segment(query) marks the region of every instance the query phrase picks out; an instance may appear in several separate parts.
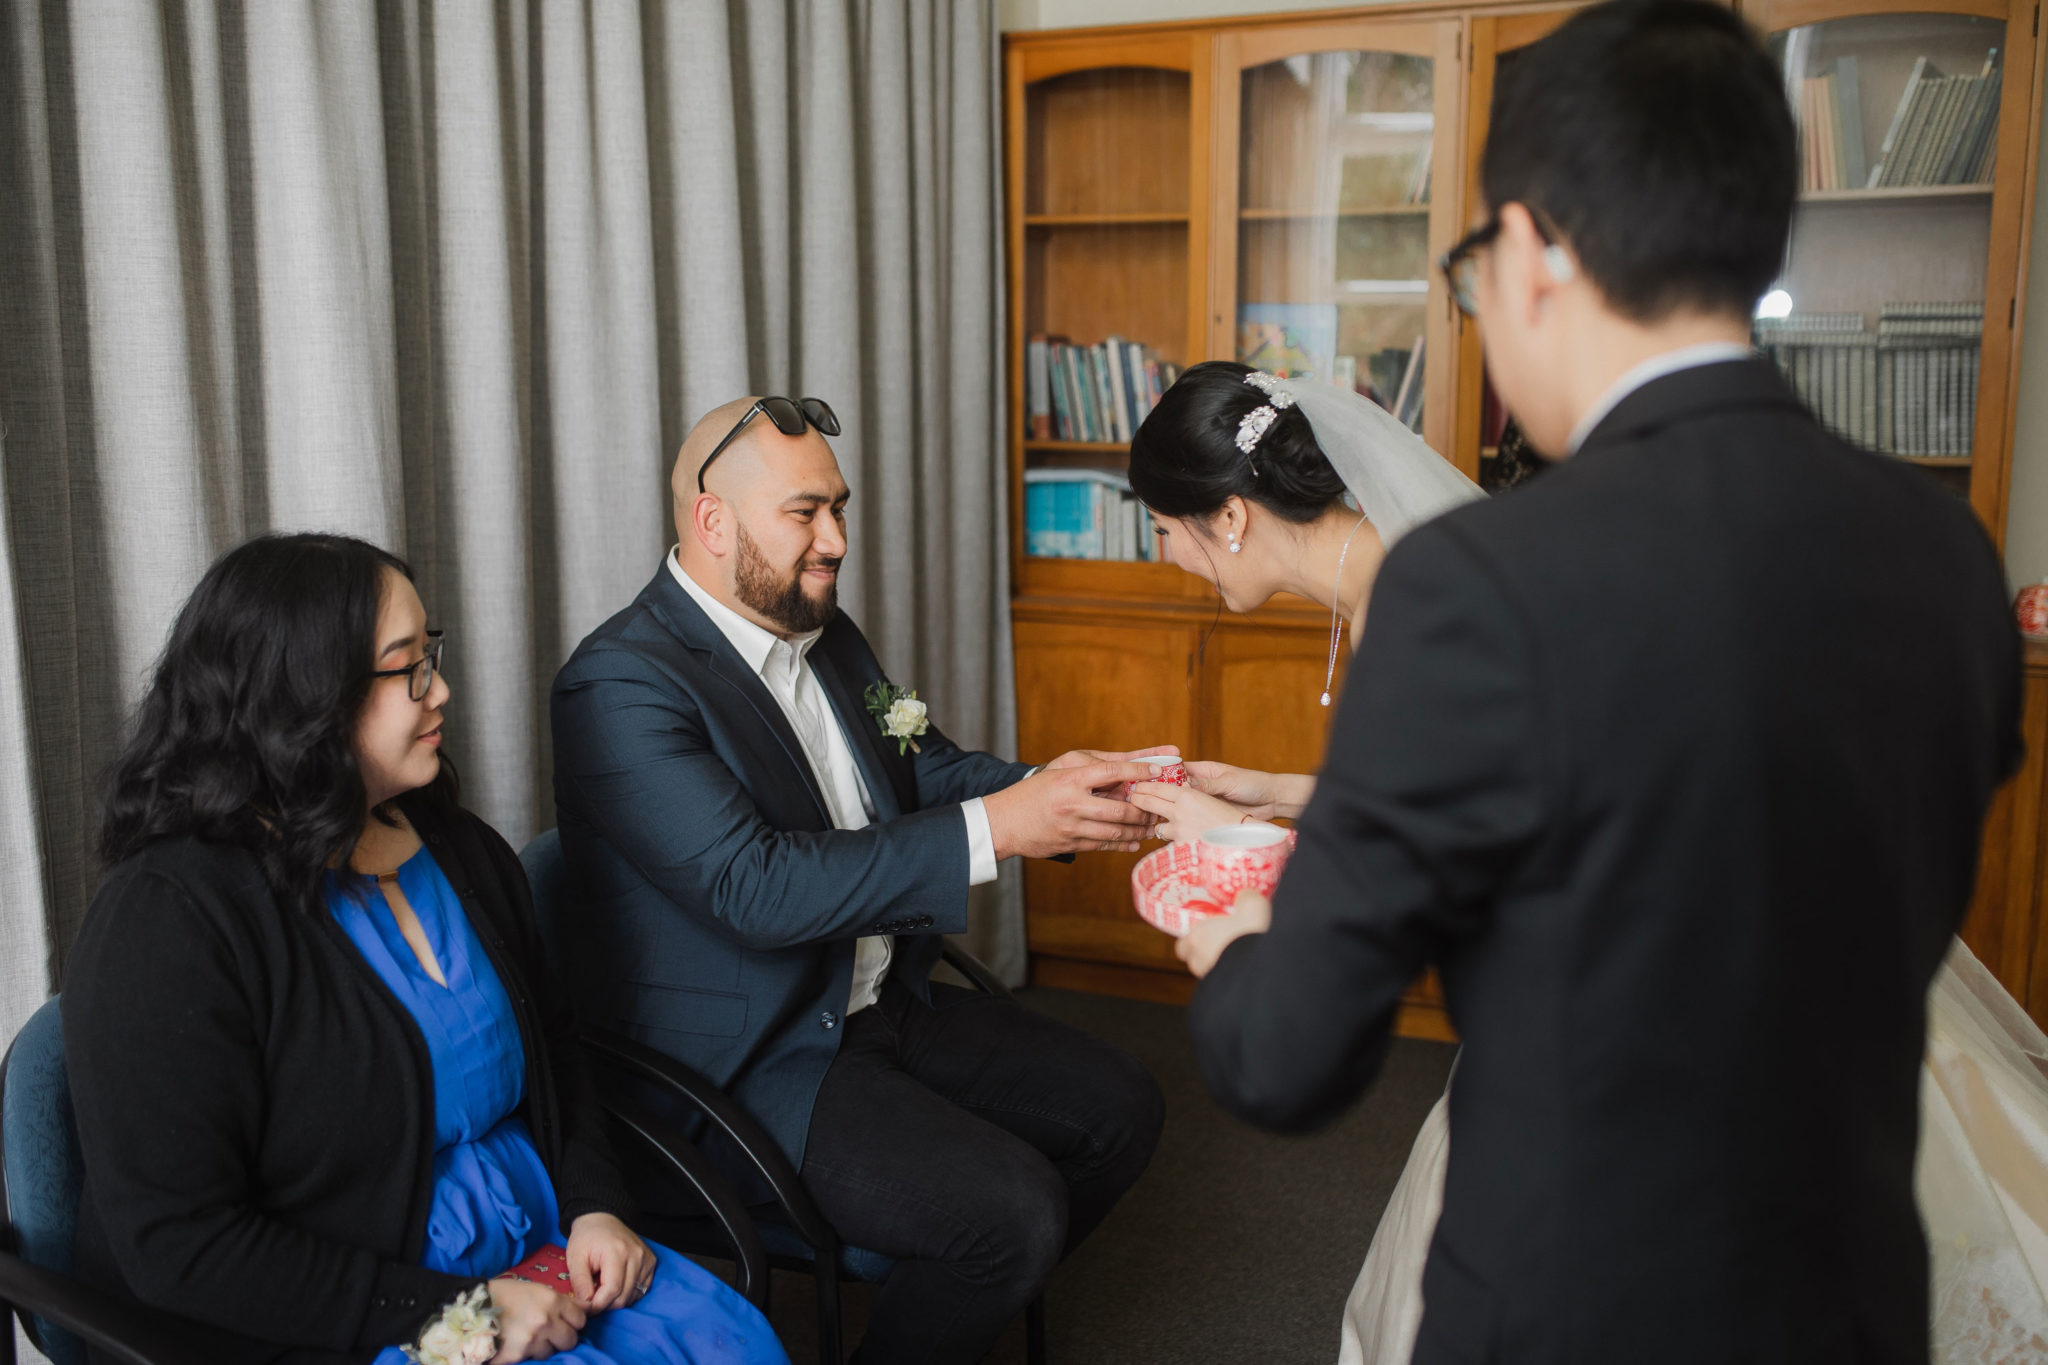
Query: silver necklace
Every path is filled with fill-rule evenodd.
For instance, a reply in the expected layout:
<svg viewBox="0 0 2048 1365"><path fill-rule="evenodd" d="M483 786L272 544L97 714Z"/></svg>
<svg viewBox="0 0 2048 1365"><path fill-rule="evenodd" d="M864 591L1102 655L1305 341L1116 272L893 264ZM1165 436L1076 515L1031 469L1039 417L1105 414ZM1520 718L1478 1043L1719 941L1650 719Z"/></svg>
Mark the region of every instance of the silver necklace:
<svg viewBox="0 0 2048 1365"><path fill-rule="evenodd" d="M1362 514L1341 548L1332 595L1332 623L1329 655L1325 686L1319 702L1324 708L1331 705L1331 691L1340 633L1338 610L1338 599L1340 594L1343 568L1350 544L1365 523L1367 518Z"/></svg>

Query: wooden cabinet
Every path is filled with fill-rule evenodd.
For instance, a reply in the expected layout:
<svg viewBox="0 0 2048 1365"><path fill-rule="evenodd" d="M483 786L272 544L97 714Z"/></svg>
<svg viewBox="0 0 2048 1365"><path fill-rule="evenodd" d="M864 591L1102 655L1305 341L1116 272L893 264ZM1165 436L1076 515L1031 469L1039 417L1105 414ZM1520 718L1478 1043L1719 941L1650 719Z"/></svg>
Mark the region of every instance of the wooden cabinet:
<svg viewBox="0 0 2048 1365"><path fill-rule="evenodd" d="M1786 267L1759 309L1757 339L1826 423L1864 446L1922 466L1970 501L1995 535L2002 534L2007 493L2023 230L2033 198L2033 138L2041 117L2034 101L2038 16L2035 0L1751 0L1743 12L1764 31L1784 72L1805 151L1801 192Z"/></svg>
<svg viewBox="0 0 2048 1365"><path fill-rule="evenodd" d="M1005 42L1012 581L1022 754L1036 761L1080 745L1179 743L1188 754L1284 771L1319 767L1328 714L1316 702L1328 662L1328 614L1295 599L1241 617L1220 615L1208 584L1150 557L1123 471L1151 380L1217 357L1348 383L1380 399L1482 486L1500 475L1494 445L1503 417L1488 400L1478 328L1456 311L1434 262L1484 211L1477 173L1495 88L1519 52L1565 22L1574 6L1479 2L1369 7L1273 21L1249 19L1012 35ZM1866 445L1932 468L2002 539L2029 210L2034 194L2041 38L2033 0L1736 0L1781 62L1810 157L1828 156L1828 172L1805 190L1776 307L1809 324L1869 332L1869 340L1818 339L1832 347L1919 349L1931 329L1951 356L1939 372L1908 361L1923 400L1946 394L1952 414L1938 455L1865 418L1880 394L1855 391ZM1026 875L1029 939L1036 980L1174 1000L1191 988L1164 941L1130 911L1129 856L1094 855L1069 866L1032 864ZM2038 954L2041 777L2000 798L1970 932L2017 994L2039 974L2048 1010L2048 954ZM1915 70L1949 101L1919 116L1948 153L1869 184L1894 117L1911 126ZM1065 343L1074 387L1045 386L1052 404L1101 401L1096 432L1033 421L1032 340ZM1763 320L1758 339L1821 402L1812 337ZM1050 487L1096 522L1069 537L1036 534ZM1408 1031L1448 1037L1439 995L1420 982L1402 1021ZM2037 659L2028 711L2040 744L2048 744L2048 695ZM1984 133L1981 157L1965 155L1972 108ZM1838 422L1847 408L1842 389L1828 388ZM1862 166L1846 147L1861 135Z"/></svg>

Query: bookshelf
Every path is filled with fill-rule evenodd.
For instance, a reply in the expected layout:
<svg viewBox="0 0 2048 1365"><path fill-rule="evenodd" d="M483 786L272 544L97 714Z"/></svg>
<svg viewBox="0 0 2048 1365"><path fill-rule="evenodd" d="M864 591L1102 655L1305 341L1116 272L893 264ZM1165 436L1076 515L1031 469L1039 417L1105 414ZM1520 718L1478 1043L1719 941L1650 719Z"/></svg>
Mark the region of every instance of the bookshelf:
<svg viewBox="0 0 2048 1365"><path fill-rule="evenodd" d="M1482 212L1476 172L1498 74L1572 13L1570 5L1397 2L1349 11L1009 35L1005 48L1012 585L1021 744L1035 758L1082 745L1180 744L1190 755L1309 772L1319 764L1327 714L1315 705L1327 652L1328 614L1301 600L1276 600L1248 616L1221 615L1210 588L1167 564L1106 557L1107 541L1050 553L1026 531L1030 490L1094 482L1109 509L1128 459L1125 434L1031 421L1031 339L1058 338L1123 375L1126 426L1142 419L1147 359L1163 374L1208 358L1232 358L1337 377L1374 391L1468 475L1489 482L1502 418L1489 404L1478 330L1452 306L1433 262ZM1770 39L1800 112L1829 114L1831 170L1803 188L1782 284L1795 315L1857 315L1870 340L1817 342L1924 356L1943 350L1974 354L1919 381L1955 404L1947 444L1894 442L1892 452L1969 499L1996 537L2004 522L2021 283L2033 192L2041 39L2031 0L1736 0ZM1181 1000L1192 987L1164 940L1129 911L1129 856L1098 856L1026 868L1028 940L1037 981ZM1945 81L1951 141L1910 174L1870 177L1917 64ZM1427 981L1412 993L1401 1024L1411 1034L1449 1036L1439 996ZM1975 304L1982 319L1911 315L1895 306ZM1866 149L1861 181L1854 173L1851 122ZM1995 48L1996 100L1979 81ZM1978 156L1963 155L1976 108Z"/></svg>

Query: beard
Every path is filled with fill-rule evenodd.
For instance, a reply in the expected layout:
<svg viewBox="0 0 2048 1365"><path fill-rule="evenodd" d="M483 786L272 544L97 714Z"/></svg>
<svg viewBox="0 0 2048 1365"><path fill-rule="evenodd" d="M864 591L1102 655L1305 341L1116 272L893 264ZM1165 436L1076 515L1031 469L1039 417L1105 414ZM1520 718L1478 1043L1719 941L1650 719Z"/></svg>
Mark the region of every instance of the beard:
<svg viewBox="0 0 2048 1365"><path fill-rule="evenodd" d="M805 634L822 628L837 612L836 579L820 598L813 598L805 592L802 574L811 568L838 568L840 558L808 559L786 574L774 568L742 525L737 530L736 594L741 602L791 634Z"/></svg>

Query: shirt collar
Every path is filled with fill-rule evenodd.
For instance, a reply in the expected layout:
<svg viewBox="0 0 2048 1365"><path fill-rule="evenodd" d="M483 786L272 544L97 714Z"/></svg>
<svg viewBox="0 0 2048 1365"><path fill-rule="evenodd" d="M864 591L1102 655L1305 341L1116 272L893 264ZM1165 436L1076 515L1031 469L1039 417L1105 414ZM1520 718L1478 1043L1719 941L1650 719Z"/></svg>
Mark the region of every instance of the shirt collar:
<svg viewBox="0 0 2048 1365"><path fill-rule="evenodd" d="M1615 380L1573 428L1567 443L1567 453L1575 453L1598 424L1632 393L1655 380L1688 368L1748 358L1754 353L1748 345L1727 341L1708 341L1681 347L1652 357L1635 365Z"/></svg>
<svg viewBox="0 0 2048 1365"><path fill-rule="evenodd" d="M786 642L772 632L736 612L696 582L680 565L676 547L672 547L664 562L672 577L716 625L751 670L764 677L778 645L787 644L794 661L802 660L822 634L822 629L794 637Z"/></svg>

